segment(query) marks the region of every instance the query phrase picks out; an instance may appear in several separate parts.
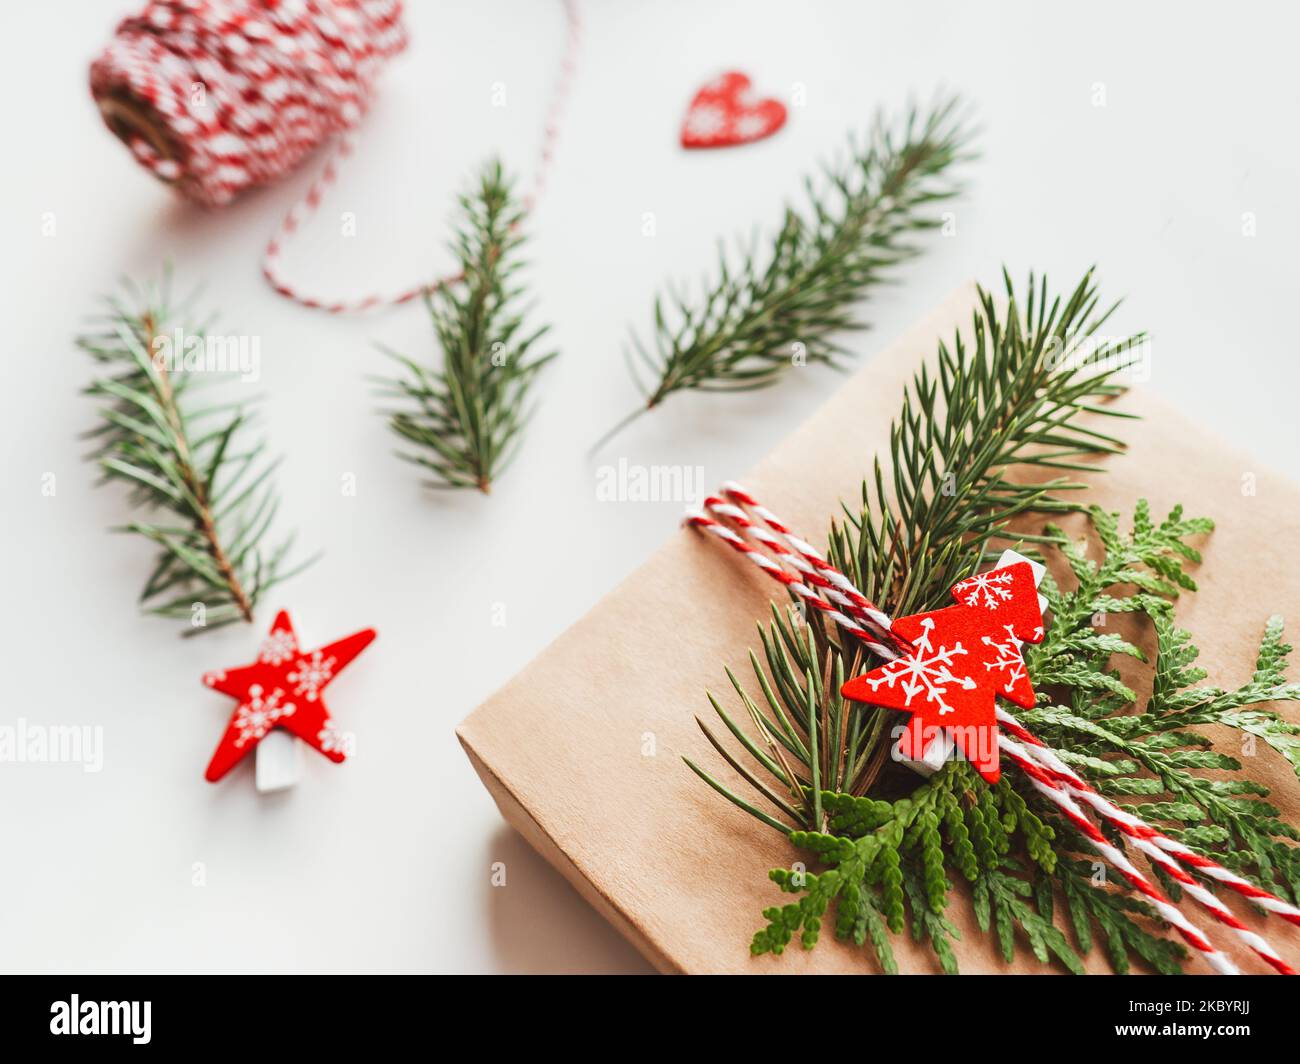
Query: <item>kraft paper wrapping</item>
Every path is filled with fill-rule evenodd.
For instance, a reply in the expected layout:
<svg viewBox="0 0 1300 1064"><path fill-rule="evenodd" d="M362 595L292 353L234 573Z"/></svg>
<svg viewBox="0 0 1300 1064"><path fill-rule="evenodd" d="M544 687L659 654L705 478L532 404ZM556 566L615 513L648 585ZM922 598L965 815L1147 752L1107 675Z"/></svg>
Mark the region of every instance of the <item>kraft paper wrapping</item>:
<svg viewBox="0 0 1300 1064"><path fill-rule="evenodd" d="M783 837L723 800L682 764L686 754L744 795L747 787L712 750L693 719L713 717L704 693L709 688L734 707L723 664L748 677L748 650L758 646L755 627L782 590L711 537L683 529L463 723L457 735L506 819L661 971L677 973L874 973L877 968L872 951L835 941L829 921L815 950L803 951L795 940L782 957L750 957L747 946L765 907L789 900L767 878L767 870L800 858ZM1140 496L1161 516L1176 502L1218 524L1203 546L1207 564L1195 574L1201 589L1179 601L1178 622L1191 630L1212 683L1232 687L1248 679L1267 615L1282 612L1300 634L1300 570L1286 558L1286 535L1300 514L1300 490L1160 403L1139 384L1123 402L1144 419L1121 424L1129 453L1106 460L1107 473L1093 476L1088 496L1103 507L1128 512ZM851 378L815 415L741 479L795 529L821 547L842 500L856 501L873 456L887 452L889 426L913 371L972 317L976 289L966 285ZM979 932L960 886L947 912L963 932L955 948L963 973L1046 972L1021 941L1015 966L1004 963L991 937ZM1260 743L1256 757L1242 759L1248 775L1268 786L1286 821L1300 824L1300 783L1283 758ZM1293 966L1300 966L1300 930L1275 919L1266 922L1233 897L1228 901L1254 929L1264 932ZM1269 969L1189 902L1184 908L1246 972ZM937 972L932 952L901 934L893 944L902 971ZM1240 757L1240 742L1225 730L1213 735L1219 748ZM1087 960L1090 971L1110 971L1096 950ZM655 755L643 756L645 733L654 734ZM1254 495L1243 492L1243 475L1254 475ZM1192 957L1188 972L1207 972L1205 962ZM1124 633L1142 642L1147 633L1136 627ZM1290 703L1280 708L1294 721L1300 714ZM1066 528L1083 533L1080 521L1067 519Z"/></svg>

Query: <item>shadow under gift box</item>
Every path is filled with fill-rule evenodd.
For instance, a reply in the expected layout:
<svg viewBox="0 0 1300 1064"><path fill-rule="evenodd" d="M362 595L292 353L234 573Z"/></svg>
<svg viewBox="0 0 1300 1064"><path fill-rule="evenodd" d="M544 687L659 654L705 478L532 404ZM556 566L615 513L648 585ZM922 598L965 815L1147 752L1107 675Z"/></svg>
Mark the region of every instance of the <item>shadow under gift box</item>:
<svg viewBox="0 0 1300 1064"><path fill-rule="evenodd" d="M746 786L707 743L694 718L713 716L704 692L712 689L730 706L724 665L749 678L748 655L772 601L783 601L779 587L711 538L684 528L458 727L458 737L505 818L661 971L676 973L871 973L878 970L871 950L836 941L828 924L812 952L792 942L782 957L750 957L748 946L766 908L793 900L767 878L768 869L807 859L779 834L721 798L681 762L684 754L743 794ZM1102 460L1106 473L1086 475L1088 501L1129 515L1137 498L1148 498L1157 516L1181 501L1189 516L1210 516L1218 527L1204 545L1205 566L1193 572L1201 590L1178 601L1178 624L1191 630L1212 683L1233 687L1249 679L1267 616L1281 612L1300 631L1300 570L1287 557L1300 516L1300 490L1160 402L1138 383L1122 401L1143 419L1119 425L1129 451ZM741 481L819 548L844 499L855 506L875 455L888 454L889 427L914 372L961 328L968 329L977 303L975 285L965 285L863 368ZM947 911L963 935L954 945L962 972L1051 972L1023 947L1014 966L1004 963L994 937L980 932L960 887ZM1300 824L1300 782L1281 756L1261 746L1245 772L1270 788L1284 820ZM1300 963L1300 928L1262 918L1234 897L1227 903L1295 965ZM937 972L933 954L906 934L892 937L900 971ZM1263 970L1251 952L1199 912L1191 913L1245 972ZM1225 729L1205 729L1227 753L1241 754ZM1090 972L1111 970L1099 947L1086 958ZM1083 535L1086 522L1073 516L1059 522L1071 535ZM1125 633L1150 651L1149 633L1135 627ZM1209 969L1193 957L1185 969L1196 974ZM1242 491L1247 473L1253 474L1254 495ZM1288 703L1287 719L1300 720L1300 710ZM647 733L653 737L654 756L645 756Z"/></svg>

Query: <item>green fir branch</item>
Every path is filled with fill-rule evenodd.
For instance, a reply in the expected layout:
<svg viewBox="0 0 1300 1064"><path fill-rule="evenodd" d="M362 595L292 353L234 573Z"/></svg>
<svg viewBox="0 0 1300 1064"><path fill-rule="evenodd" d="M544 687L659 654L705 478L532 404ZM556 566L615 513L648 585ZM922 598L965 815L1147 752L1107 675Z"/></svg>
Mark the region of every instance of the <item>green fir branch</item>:
<svg viewBox="0 0 1300 1064"><path fill-rule="evenodd" d="M251 622L262 595L306 566L285 567L292 537L270 547L266 543L280 502L269 478L277 463L263 461L265 441L245 439L253 420L249 400L201 402L200 391L221 375L189 372L184 366L185 351L174 351L177 329L187 345L205 345L210 319L194 317L186 304L172 303L170 269L158 281L139 285L126 281L122 296L108 298L108 315L78 339L78 345L102 367L103 374L85 390L99 402L100 425L88 433L105 480L126 483L130 502L150 515L130 521L121 530L144 536L160 548L157 562L145 585L140 601L150 614L191 622L187 636L236 622Z"/></svg>
<svg viewBox="0 0 1300 1064"><path fill-rule="evenodd" d="M1007 307L983 290L968 336L940 346L937 373L923 366L905 393L901 415L891 428L891 477L877 461L873 483L864 484L861 506L830 530L830 557L867 595L901 615L946 604L948 589L993 554L992 541L1007 539L1006 524L1025 513L1057 513L1079 508L1062 497L1080 486L1066 477L1051 475L1060 463L1119 448L1118 439L1078 423L1086 412L1123 417L1103 403L1123 390L1113 379L1137 358L1144 335L1107 341L1098 333L1114 308L1103 308L1090 272L1065 298L1049 299L1047 285L1031 276L1022 301L1006 277ZM860 796L894 768L888 760L890 711L847 704L838 693L843 680L868 666L858 646L842 643L838 631L774 609L772 622L759 632L767 670L753 660L762 706L753 702L729 672L760 738L742 740L802 769L805 784L812 779L807 746L809 698L828 729L820 747L819 777L834 789ZM1045 467L1049 475L1038 484L1014 484L1003 474L1012 464ZM806 802L794 827L817 827ZM799 804L798 792L784 779L780 788Z"/></svg>
<svg viewBox="0 0 1300 1064"><path fill-rule="evenodd" d="M386 352L403 366L403 375L385 382L381 394L402 404L386 413L391 429L413 448L397 453L430 473L432 487L473 488L486 493L516 455L529 414L528 399L538 371L557 353L534 354L549 326L529 327L520 279L523 209L497 160L484 165L472 191L459 198L461 219L452 247L459 263L462 283L445 285L424 297L442 360L431 366L393 351Z"/></svg>
<svg viewBox="0 0 1300 1064"><path fill-rule="evenodd" d="M896 614L903 615L946 604L948 589L990 557L990 540L1006 540L1005 525L1020 514L1064 512L1080 508L1067 497L1082 486L1066 474L1095 469L1089 459L1123 449L1118 437L1101 431L1087 415L1121 418L1129 416L1105 404L1124 390L1115 380L1140 358L1145 333L1109 339L1101 331L1119 304L1103 307L1090 270L1066 297L1049 297L1047 283L1031 276L1021 297L1005 273L1006 309L1000 311L996 295L982 289L969 333L939 346L935 371L924 365L914 379L891 430L888 464L876 460L871 480L864 484L860 507L846 511L847 523L831 529L831 557L873 601L889 602ZM1004 474L1013 465L1044 471L1038 483L1012 482Z"/></svg>
<svg viewBox="0 0 1300 1064"><path fill-rule="evenodd" d="M765 246L756 238L733 253L720 245L716 270L697 298L671 287L655 301L653 335L649 345L633 334L626 355L645 402L594 445L599 447L632 420L681 391L745 391L774 385L789 367L807 362L837 365L848 351L836 337L864 327L853 306L887 278L891 269L921 252L914 236L942 225L936 205L957 195L961 187L950 170L971 156L968 147L972 134L967 116L957 97L941 97L928 110L912 106L898 123L878 114L864 142L850 139L847 159L824 166L820 174L805 178L806 208L787 207L781 225Z"/></svg>

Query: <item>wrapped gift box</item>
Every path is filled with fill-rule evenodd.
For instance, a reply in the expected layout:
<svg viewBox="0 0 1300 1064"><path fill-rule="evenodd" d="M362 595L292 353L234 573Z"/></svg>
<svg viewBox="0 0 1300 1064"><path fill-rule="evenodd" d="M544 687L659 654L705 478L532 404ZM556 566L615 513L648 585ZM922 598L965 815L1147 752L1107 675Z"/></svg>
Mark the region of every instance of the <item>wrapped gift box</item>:
<svg viewBox="0 0 1300 1064"><path fill-rule="evenodd" d="M782 957L750 957L747 946L765 907L787 900L767 878L767 870L798 858L784 838L723 800L682 764L685 754L743 793L744 787L700 733L694 717L711 715L704 690L731 694L722 666L748 674L748 652L779 588L710 537L684 529L461 724L457 736L507 820L661 971L679 973L869 973L877 970L872 951L837 942L828 930L811 953L793 944ZM1139 383L1123 401L1144 420L1123 423L1129 454L1106 461L1107 473L1091 477L1089 500L1127 513L1141 496L1161 515L1178 502L1219 525L1205 546L1207 566L1196 574L1202 590L1179 601L1179 622L1192 631L1213 682L1234 686L1250 676L1265 619L1280 611L1300 630L1300 570L1287 558L1288 536L1300 515L1300 490L1158 401ZM851 378L816 414L741 480L819 547L843 500L856 501L873 456L887 453L889 425L914 370L971 318L976 296L966 285ZM957 950L962 972L1009 972L991 937L978 932L968 906L955 898L948 914L964 931ZM1300 783L1284 760L1263 746L1246 771L1271 789L1285 820L1300 823ZM903 971L936 971L929 948L896 935L894 948ZM1300 929L1273 920L1267 933L1293 965L1300 965ZM1223 934L1216 937L1245 971L1261 971L1259 961ZM1050 972L1022 948L1015 971ZM1087 960L1092 971L1110 970L1096 950ZM1243 914L1251 926L1263 927L1256 914ZM1207 970L1193 959L1189 972Z"/></svg>

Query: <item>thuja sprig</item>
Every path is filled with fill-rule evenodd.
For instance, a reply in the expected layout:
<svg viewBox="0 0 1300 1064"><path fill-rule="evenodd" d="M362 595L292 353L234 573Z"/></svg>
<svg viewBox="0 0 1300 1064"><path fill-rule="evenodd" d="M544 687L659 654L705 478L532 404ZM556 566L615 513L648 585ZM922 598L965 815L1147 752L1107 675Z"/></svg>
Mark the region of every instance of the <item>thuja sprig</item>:
<svg viewBox="0 0 1300 1064"><path fill-rule="evenodd" d="M1138 813L1171 836L1294 901L1300 893L1300 830L1278 819L1279 810L1265 801L1268 789L1246 778L1222 776L1242 770L1238 758L1216 749L1197 728L1216 724L1240 732L1242 749L1251 750L1257 739L1278 752L1295 767L1300 728L1271 708L1271 703L1300 700L1300 683L1289 682L1284 674L1289 653L1280 617L1268 619L1251 679L1234 689L1202 684L1208 674L1194 664L1199 653L1188 632L1174 624L1171 601L1182 591L1194 591L1197 585L1182 567L1201 558L1185 539L1208 532L1213 525L1203 519L1187 519L1179 507L1157 525L1143 500L1135 511L1131 532L1122 533L1115 515L1093 508L1092 521L1106 554L1100 562L1092 562L1062 532L1052 530L1078 584L1067 594L1049 584L1045 590L1053 619L1042 644L1029 650L1025 659L1036 685L1064 697L1052 698L1022 718L1109 795L1139 798ZM1143 660L1141 651L1117 633L1104 630L1107 617L1136 612L1146 615L1154 629L1158 651L1151 665L1151 693L1143 706L1109 663L1115 654ZM1217 769L1216 778L1200 774Z"/></svg>
<svg viewBox="0 0 1300 1064"><path fill-rule="evenodd" d="M993 936L1008 963L1025 943L1037 959L1082 971L1082 957L1099 943L1118 972L1139 961L1157 972L1178 972L1187 953L1163 934L1151 908L1115 877L1098 885L1094 852L1012 765L992 787L962 762L950 762L925 783L887 756L901 713L844 702L841 681L876 664L815 614L809 619L793 607L760 628L763 657L751 656L752 684L730 676L743 715L710 695L716 713L740 751L700 721L710 742L753 795L746 796L691 760L687 765L729 801L782 833L816 865L774 869L770 878L797 900L769 909L750 949L779 954L795 937L812 949L828 916L837 937L871 947L884 971L897 970L890 937L906 930L930 945L944 971L955 971L954 926L946 915L957 883L966 882L977 927ZM1067 557L1077 586L1072 592L1045 582L1051 620L1044 643L1025 657L1041 705L1021 718L1063 758L1164 831L1273 891L1295 899L1300 880L1300 832L1280 820L1263 787L1241 775L1237 759L1211 747L1196 726L1221 723L1272 748L1296 765L1300 730L1267 706L1270 702L1300 699L1300 684L1287 683L1281 621L1268 622L1253 676L1235 691L1203 686L1190 636L1172 622L1171 600L1196 585L1187 569L1201 560L1193 541L1211 527L1176 510L1157 524L1141 502L1126 534L1114 514L1089 510L1104 556L1096 563L1054 527L1020 540ZM1099 403L1119 390L1112 376L1137 356L1138 337L1106 342L1093 282L1087 277L1069 298L1053 301L1033 281L1022 304L1009 284L1005 313L984 293L968 340L941 349L938 372L917 374L891 435L890 466L877 469L845 524L832 527L830 554L870 596L897 615L947 604L949 587L995 553L991 540L1008 538L1007 522L1018 515L1080 508L1062 494L1075 486L1061 475L1029 487L1008 480L1005 469L1026 464L1050 471L1086 468L1086 454L1121 446L1084 416L1112 413ZM1144 660L1137 648L1096 620L1123 613L1145 616L1155 635L1150 697L1144 707L1110 664L1116 653Z"/></svg>
<svg viewBox="0 0 1300 1064"><path fill-rule="evenodd" d="M451 247L458 259L463 283L443 286L425 298L441 357L435 366L389 351L405 369L404 376L385 382L382 394L403 404L387 414L392 431L416 448L398 454L431 473L434 487L475 488L485 493L515 455L528 414L527 401L537 373L557 352L532 353L549 326L527 329L520 282L523 209L498 161L488 162L472 190L459 198L461 220Z"/></svg>
<svg viewBox="0 0 1300 1064"><path fill-rule="evenodd" d="M898 122L878 113L864 141L850 139L847 159L823 166L821 174L805 179L807 203L802 211L788 206L781 224L768 242L743 243L734 254L720 246L716 270L697 298L671 287L655 301L653 336L647 345L634 334L626 358L646 401L597 443L597 447L631 421L681 390L722 391L752 390L774 384L788 367L803 362L833 364L847 351L835 337L863 326L853 306L888 275L889 269L920 252L912 237L942 224L934 205L957 194L961 188L950 171L967 156L971 130L958 98L948 96L924 110L913 105Z"/></svg>
<svg viewBox="0 0 1300 1064"><path fill-rule="evenodd" d="M186 636L240 621L251 622L260 596L304 567L284 568L292 536L272 547L266 543L279 503L270 478L277 463L264 461L264 441L245 438L252 418L247 401L199 401L198 393L221 374L187 371L184 359L205 345L209 320L195 317L185 303L173 304L169 270L157 282L124 284L124 294L107 299L107 316L77 341L105 370L85 391L100 401L101 425L87 433L105 478L128 484L130 501L150 514L120 528L145 537L162 549L140 597L148 613L191 622Z"/></svg>
<svg viewBox="0 0 1300 1064"><path fill-rule="evenodd" d="M792 735L813 760L788 747L780 759L758 757L760 773L723 754L784 819L752 805L692 763L692 768L732 801L779 830L821 866L821 870L774 868L771 879L799 900L764 911L767 922L751 943L753 953L780 953L796 935L806 949L815 945L825 918L833 914L836 937L872 946L884 971L897 970L889 935L910 926L917 941L929 941L943 970L956 971L947 911L955 881L966 881L977 927L995 936L1004 959L1013 962L1021 940L1042 963L1054 959L1071 971L1082 971L1082 956L1099 944L1119 973L1138 961L1165 974L1179 971L1187 952L1161 933L1154 911L1119 879L1098 880L1094 852L1076 830L1010 765L997 785L987 786L966 763L951 761L927 782L909 786L907 776L874 780L869 795L825 789L812 801L823 767L814 753L837 734L832 713L794 718L799 706L812 706L819 696L782 694L781 663L770 677L755 661L757 685L770 698L770 718L738 687L760 734L773 735L783 714L800 721ZM1300 700L1300 685L1285 679L1287 647L1278 618L1268 621L1253 675L1235 690L1203 685L1190 635L1172 623L1171 598L1196 586L1186 568L1200 557L1188 540L1208 531L1208 521L1184 518L1178 508L1158 525L1139 502L1130 533L1121 535L1115 515L1090 511L1105 556L1090 563L1079 546L1053 530L1047 534L1069 559L1079 586L1067 594L1049 580L1043 585L1052 619L1044 644L1029 649L1025 659L1042 704L1020 718L1103 792L1124 801L1147 822L1272 891L1294 899L1300 884L1300 832L1280 820L1264 786L1242 776L1238 759L1215 749L1197 727L1217 723L1257 738L1292 760L1300 726L1289 724L1269 703ZM1152 624L1157 650L1150 659L1123 637L1103 629L1105 616L1141 614ZM1152 694L1143 707L1110 663L1116 653L1148 664ZM764 770L796 800L765 794ZM748 739L715 700L715 708L744 745ZM1166 890L1177 900L1179 885L1163 877ZM818 829L802 827L812 808Z"/></svg>

